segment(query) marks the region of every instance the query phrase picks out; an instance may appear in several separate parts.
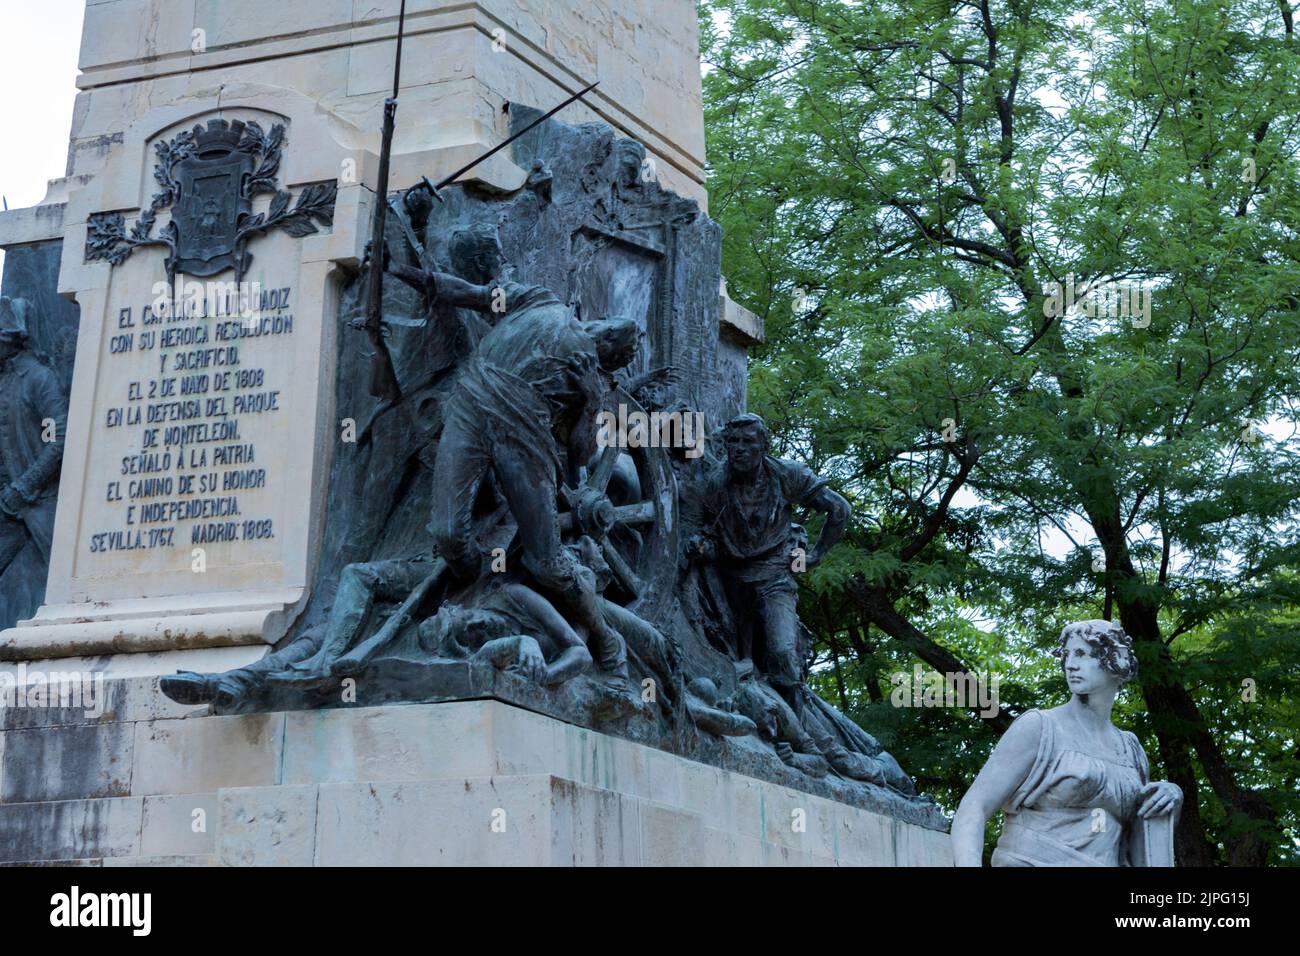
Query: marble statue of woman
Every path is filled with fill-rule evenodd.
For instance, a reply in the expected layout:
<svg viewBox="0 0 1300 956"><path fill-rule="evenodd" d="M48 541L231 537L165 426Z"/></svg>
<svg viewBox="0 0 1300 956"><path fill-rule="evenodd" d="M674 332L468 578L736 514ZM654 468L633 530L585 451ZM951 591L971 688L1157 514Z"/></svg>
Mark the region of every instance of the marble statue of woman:
<svg viewBox="0 0 1300 956"><path fill-rule="evenodd" d="M992 857L992 866L1091 866L1172 865L1172 827L1182 803L1182 790L1170 782L1151 782L1147 758L1136 736L1111 724L1111 711L1120 687L1136 675L1137 665L1129 637L1117 624L1100 619L1071 623L1063 629L1057 651L1071 696L1066 704L1046 710L1030 710L1013 721L959 805L950 831L956 866L981 866L985 824L999 809L1004 815L1003 831ZM1159 828L1169 848L1168 853L1149 853L1146 827Z"/></svg>

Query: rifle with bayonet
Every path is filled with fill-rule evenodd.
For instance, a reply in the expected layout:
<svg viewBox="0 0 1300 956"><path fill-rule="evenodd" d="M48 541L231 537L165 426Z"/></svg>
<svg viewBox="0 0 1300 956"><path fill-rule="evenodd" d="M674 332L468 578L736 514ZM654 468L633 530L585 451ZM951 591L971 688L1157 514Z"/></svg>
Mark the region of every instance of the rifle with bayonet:
<svg viewBox="0 0 1300 956"><path fill-rule="evenodd" d="M384 337L382 320L383 284L386 251L385 236L388 186L397 103L399 90L406 1L402 0L400 11L392 97L385 101L381 148L376 193L376 205L370 245L370 267L364 328L374 349L370 389L373 396L395 402L400 399L401 393L391 355Z"/></svg>

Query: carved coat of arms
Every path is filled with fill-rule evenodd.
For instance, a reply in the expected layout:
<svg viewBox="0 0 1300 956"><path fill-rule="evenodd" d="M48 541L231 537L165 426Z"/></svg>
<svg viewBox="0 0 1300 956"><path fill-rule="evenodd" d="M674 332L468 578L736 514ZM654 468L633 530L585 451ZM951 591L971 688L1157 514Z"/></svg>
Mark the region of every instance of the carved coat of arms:
<svg viewBox="0 0 1300 956"><path fill-rule="evenodd" d="M240 282L253 259L246 246L251 239L277 227L298 238L318 232L317 224L331 225L337 190L335 181L307 186L290 209L291 195L277 186L282 150L286 143L285 126L276 123L267 134L258 123L214 119L155 144L156 163L153 175L161 189L128 232L121 212L94 213L88 221L87 260L105 260L117 266L141 246L164 246L168 251L166 266L169 282L178 274L207 277L233 268ZM264 213L252 213L254 197L267 193L274 197ZM170 208L171 220L155 234L157 213Z"/></svg>

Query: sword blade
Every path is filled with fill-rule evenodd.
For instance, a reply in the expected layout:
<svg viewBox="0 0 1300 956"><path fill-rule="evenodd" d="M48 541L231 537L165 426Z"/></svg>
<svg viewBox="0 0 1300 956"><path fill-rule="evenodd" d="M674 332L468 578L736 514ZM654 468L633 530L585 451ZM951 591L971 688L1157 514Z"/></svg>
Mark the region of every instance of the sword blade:
<svg viewBox="0 0 1300 956"><path fill-rule="evenodd" d="M561 110L583 96L598 85L599 81L595 81L585 88L572 95L551 110L531 122L525 127L472 161L441 180L434 187L435 193L442 188L452 183L459 177L485 160L506 147Z"/></svg>
<svg viewBox="0 0 1300 956"><path fill-rule="evenodd" d="M395 100L399 96L402 53L404 34L404 26L406 6L406 0L401 0L399 19L399 28L397 38L397 43L394 74L394 87L392 96Z"/></svg>

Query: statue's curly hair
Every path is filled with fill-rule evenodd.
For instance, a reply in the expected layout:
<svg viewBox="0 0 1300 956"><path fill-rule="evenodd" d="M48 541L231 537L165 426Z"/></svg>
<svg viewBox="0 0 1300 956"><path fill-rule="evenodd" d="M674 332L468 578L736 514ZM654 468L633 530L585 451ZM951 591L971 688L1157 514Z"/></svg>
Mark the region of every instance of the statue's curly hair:
<svg viewBox="0 0 1300 956"><path fill-rule="evenodd" d="M507 618L491 610L446 603L441 607L436 615L426 618L419 626L417 633L421 648L455 658L463 658L490 640L511 635L515 630Z"/></svg>
<svg viewBox="0 0 1300 956"><path fill-rule="evenodd" d="M1096 619L1070 623L1062 630L1058 644L1053 654L1064 668L1066 658L1066 647L1071 638L1081 638L1091 647L1098 651L1103 669L1125 683L1133 679L1137 674L1138 662L1132 648L1132 639L1119 624L1105 620Z"/></svg>

